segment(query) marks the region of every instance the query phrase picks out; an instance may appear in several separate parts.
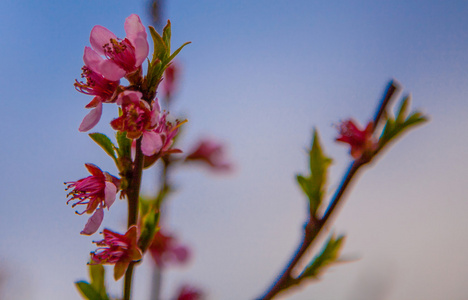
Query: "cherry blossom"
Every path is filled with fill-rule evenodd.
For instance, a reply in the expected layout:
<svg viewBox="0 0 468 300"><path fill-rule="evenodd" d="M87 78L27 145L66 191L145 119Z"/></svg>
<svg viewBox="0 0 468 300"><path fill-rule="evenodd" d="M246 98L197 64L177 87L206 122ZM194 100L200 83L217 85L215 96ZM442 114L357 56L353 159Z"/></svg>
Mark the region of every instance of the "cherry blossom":
<svg viewBox="0 0 468 300"><path fill-rule="evenodd" d="M138 248L137 243L138 234L137 227L133 224L124 235L119 234L104 228L103 235L104 239L93 243L100 247L95 251L91 253L91 264L114 264L114 276L115 280L119 280L125 273L131 261L139 261L142 257L142 251Z"/></svg>
<svg viewBox="0 0 468 300"><path fill-rule="evenodd" d="M89 219L81 234L90 235L96 232L103 220L103 208L107 207L109 209L115 200L119 184L119 180L113 176L107 173L105 173L98 167L92 164L85 164L86 167L92 175L74 182L66 182L66 190L72 189L71 190L68 195L69 199L66 204L72 201L77 201L71 206L74 207L77 205L86 205L86 209L82 213L76 212L76 213L81 215L85 213L90 214L94 213Z"/></svg>
<svg viewBox="0 0 468 300"><path fill-rule="evenodd" d="M344 121L338 126L340 136L335 141L346 143L350 145L350 152L352 157L356 159L360 158L365 152L374 150L376 144L372 137L373 123L369 122L365 129L361 130L352 119Z"/></svg>

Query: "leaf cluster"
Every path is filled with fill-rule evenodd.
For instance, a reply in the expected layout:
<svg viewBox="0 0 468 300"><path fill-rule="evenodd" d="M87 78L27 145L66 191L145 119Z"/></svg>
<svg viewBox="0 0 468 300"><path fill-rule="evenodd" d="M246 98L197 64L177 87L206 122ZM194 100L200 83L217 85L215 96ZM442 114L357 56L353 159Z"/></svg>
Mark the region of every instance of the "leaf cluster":
<svg viewBox="0 0 468 300"><path fill-rule="evenodd" d="M192 42L187 42L182 45L171 54L171 24L168 19L167 25L164 27L162 36L156 31L154 27L149 26L150 32L153 40L154 48L154 52L151 61L148 61L148 71L145 82L146 86L143 88L151 95L155 95L158 84L161 79L165 69L169 66L171 62L179 53L185 46Z"/></svg>

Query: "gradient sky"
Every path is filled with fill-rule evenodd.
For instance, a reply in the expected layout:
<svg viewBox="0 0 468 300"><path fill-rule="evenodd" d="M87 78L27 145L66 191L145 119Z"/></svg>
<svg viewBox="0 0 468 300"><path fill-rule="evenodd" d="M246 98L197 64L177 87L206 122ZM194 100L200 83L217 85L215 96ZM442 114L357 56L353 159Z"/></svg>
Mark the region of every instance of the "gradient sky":
<svg viewBox="0 0 468 300"><path fill-rule="evenodd" d="M169 272L163 294L168 295L182 282L197 284L209 293L209 299L252 299L260 295L281 269L297 245L305 218L306 203L294 181L295 174L306 171L306 152L314 125L320 131L327 153L335 159L331 172L330 192L335 188L349 161L347 148L333 142L337 132L333 124L352 116L363 124L371 118L389 80L395 78L413 98L413 106L429 114L431 122L405 136L360 177L334 225L334 231L348 235L342 256L358 260L331 268L318 284L308 286L287 299L356 300L466 299L468 295L468 232L467 209L468 145L466 129L468 125L468 1L167 1L165 17L172 21L173 47L192 41L181 53L179 61L183 66L183 84L173 111L189 118L181 148L186 150L200 136L215 136L229 145L229 155L236 164L235 173L219 177L199 168L183 170L174 176L181 188L169 204L168 223L194 251L191 267ZM94 25L101 24L123 38L123 21L132 13L140 14L144 24L150 24L146 1L25 1L3 0L0 11L1 90L0 131L2 138L0 176L0 269L6 276L1 299L80 299L72 283L87 276L85 263L97 237L85 237L78 235L87 220L67 205L63 182L88 176L83 163L92 162L115 174L115 166L91 140L77 129L86 112L84 108L90 98L74 91L73 82L81 73L83 49L89 44L89 33ZM104 226L123 231L126 205L122 200L105 217ZM150 269L144 265L137 270L135 299L147 299ZM110 106L105 106L103 119L94 130L111 134L108 122L116 115ZM155 175L149 171L143 191L150 192ZM116 294L121 288L119 283L110 287Z"/></svg>

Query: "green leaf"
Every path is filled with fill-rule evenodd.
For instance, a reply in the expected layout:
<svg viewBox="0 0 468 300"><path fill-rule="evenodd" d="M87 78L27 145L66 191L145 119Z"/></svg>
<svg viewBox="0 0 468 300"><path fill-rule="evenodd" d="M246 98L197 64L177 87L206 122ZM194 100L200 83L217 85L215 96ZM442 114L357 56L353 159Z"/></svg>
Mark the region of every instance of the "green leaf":
<svg viewBox="0 0 468 300"><path fill-rule="evenodd" d="M92 133L88 135L100 146L101 146L104 151L115 160L116 160L115 152L114 149L115 147L111 140L105 135L101 133Z"/></svg>
<svg viewBox="0 0 468 300"><path fill-rule="evenodd" d="M192 42L187 42L185 43L181 46L167 59L167 63L171 62L178 54L185 46L191 43Z"/></svg>
<svg viewBox="0 0 468 300"><path fill-rule="evenodd" d="M169 20L168 21L166 25L163 30L163 34L162 38L164 42L167 47L167 53L170 53L171 45L171 24Z"/></svg>
<svg viewBox="0 0 468 300"><path fill-rule="evenodd" d="M87 299L90 300L105 300L100 295L93 287L92 285L87 282L83 281L77 281L79 282L75 282L75 284L78 289L82 295L83 296Z"/></svg>
<svg viewBox="0 0 468 300"><path fill-rule="evenodd" d="M395 118L391 117L387 117L386 123L379 140L379 148L381 149L392 140L406 132L409 128L427 121L426 117L422 115L422 113L416 111L409 114L410 96L406 96L401 102L397 113Z"/></svg>
<svg viewBox="0 0 468 300"><path fill-rule="evenodd" d="M319 132L314 128L314 136L312 146L310 153L310 168L311 174L319 184L321 187L326 182L327 170L329 166L332 162L332 159L325 156L323 152L318 133Z"/></svg>
<svg viewBox="0 0 468 300"><path fill-rule="evenodd" d="M146 200L140 197L140 208L142 224L141 229L140 237L138 241L138 246L144 253L149 246L154 236L158 229L158 225L160 214L159 209L155 200Z"/></svg>
<svg viewBox="0 0 468 300"><path fill-rule="evenodd" d="M154 27L150 26L149 25L150 32L153 40L154 46L154 50L153 57L151 63L153 64L159 59L160 61L164 61L170 53L166 44L163 39L160 35L155 29Z"/></svg>
<svg viewBox="0 0 468 300"><path fill-rule="evenodd" d="M120 131L116 133L116 139L119 147L117 151L119 158L128 157L130 157L131 153L131 148L132 140L127 138L126 136L126 132L120 132Z"/></svg>
<svg viewBox="0 0 468 300"><path fill-rule="evenodd" d="M317 255L305 269L299 277L302 278L316 278L322 274L327 267L334 263L338 261L340 251L342 247L344 240L344 236L340 236L336 239L334 235L331 235L321 253Z"/></svg>
<svg viewBox="0 0 468 300"><path fill-rule="evenodd" d="M396 123L403 123L408 114L408 110L410 102L410 97L408 94L402 101L398 110L397 116L396 119Z"/></svg>
<svg viewBox="0 0 468 300"><path fill-rule="evenodd" d="M89 264L89 269L91 281L91 285L94 289L96 291L100 294L101 298L106 300L108 299L105 284L105 270L103 266L99 264L93 265L94 264Z"/></svg>
<svg viewBox="0 0 468 300"><path fill-rule="evenodd" d="M322 202L325 192L329 165L332 163L332 159L326 156L323 152L318 132L315 128L314 130L311 150L309 152L309 160L310 176L306 177L299 175L296 178L302 189L309 199L310 217L315 217L316 213Z"/></svg>

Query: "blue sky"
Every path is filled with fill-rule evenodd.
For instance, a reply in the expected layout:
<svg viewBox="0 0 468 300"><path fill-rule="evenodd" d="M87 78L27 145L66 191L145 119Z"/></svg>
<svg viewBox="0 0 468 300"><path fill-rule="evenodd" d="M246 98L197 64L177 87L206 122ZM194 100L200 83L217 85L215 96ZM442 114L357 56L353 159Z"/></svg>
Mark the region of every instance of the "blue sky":
<svg viewBox="0 0 468 300"><path fill-rule="evenodd" d="M360 177L335 223L334 230L348 236L343 254L358 261L334 267L319 283L303 289L289 299L466 299L468 292L464 279L468 277L466 200L467 159L468 31L468 3L464 1L167 1L166 17L172 20L174 46L193 41L179 56L183 69L183 82L173 113L186 115L189 119L181 148L187 148L200 136L215 136L229 145L229 156L237 163L234 174L219 177L202 170L191 169L175 174L181 189L170 202L168 221L195 252L191 267L171 272L167 277L166 295L182 281L200 285L208 291L211 299L251 299L259 295L271 282L297 244L305 217L305 201L294 181L295 174L306 171L306 154L313 126L319 128L326 150L336 160L331 171L331 192L348 162L347 149L333 142L337 132L332 125L351 116L364 123L373 115L376 104L389 80L395 78L413 98L413 105L430 115L430 123L408 134ZM145 2L125 1L22 1L4 0L0 9L1 59L0 88L3 94L0 115L2 141L1 158L0 266L8 278L2 297L6 299L79 299L72 282L86 277L85 261L95 239L79 236L86 218L77 216L66 202L63 182L87 176L83 163L92 162L115 174L115 168L102 151L86 135L77 131L90 98L73 90L73 82L81 73L83 49L88 45L90 29L98 23L120 36L124 36L123 22L132 13L140 14L144 24L150 25ZM105 227L121 229L125 222L125 202L120 202L105 217ZM138 292L136 299L147 299L150 269L144 265L136 274ZM110 134L108 123L117 113L106 106L103 119L95 130ZM150 191L155 174L148 172L144 190ZM361 282L372 282L373 290ZM118 292L120 283L111 288Z"/></svg>

